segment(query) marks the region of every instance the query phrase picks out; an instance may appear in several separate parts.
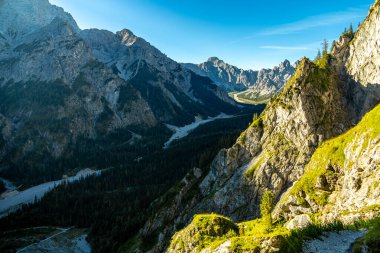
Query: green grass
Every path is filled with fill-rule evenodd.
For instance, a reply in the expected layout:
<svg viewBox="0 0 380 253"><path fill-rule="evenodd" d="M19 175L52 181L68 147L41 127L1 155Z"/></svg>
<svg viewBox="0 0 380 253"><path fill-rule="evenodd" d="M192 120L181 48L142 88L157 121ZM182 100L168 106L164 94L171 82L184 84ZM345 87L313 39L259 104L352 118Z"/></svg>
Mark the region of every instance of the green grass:
<svg viewBox="0 0 380 253"><path fill-rule="evenodd" d="M285 236L290 234L290 231L284 227L282 223L275 223L268 231L267 223L261 218L252 220L240 223L238 223L239 229L239 233L241 236L250 237L260 238L267 237L271 237L279 235L281 235Z"/></svg>
<svg viewBox="0 0 380 253"><path fill-rule="evenodd" d="M290 235L290 231L285 228L281 223L275 224L269 230L264 220L260 219L239 223L237 224L225 217L215 214L204 214L200 215L195 215L191 224L184 229L176 233L173 238L170 248L182 251L186 250L188 244L197 245L197 253L207 248L211 251L228 240L232 241L229 249L233 252L239 252L248 250L252 252L258 248L262 240L269 237L278 236L286 236Z"/></svg>
<svg viewBox="0 0 380 253"><path fill-rule="evenodd" d="M232 98L235 96L233 95L239 93L235 91L233 92L229 92L228 95Z"/></svg>
<svg viewBox="0 0 380 253"><path fill-rule="evenodd" d="M241 93L237 95L238 99L243 102L249 104L257 105L260 104L267 104L270 100L272 97L272 95L264 96L255 96L252 98L247 95L243 94L245 93Z"/></svg>
<svg viewBox="0 0 380 253"><path fill-rule="evenodd" d="M267 95L261 96L257 94L248 95L249 90L245 90L247 91L237 92L231 92L227 94L232 98L235 99L235 94L237 97L239 99L234 101L246 104L257 105L262 104L266 104L270 101L273 96L274 95Z"/></svg>
<svg viewBox="0 0 380 253"><path fill-rule="evenodd" d="M361 145L361 147L357 146L356 148L361 148L361 152L367 148L370 141L380 135L380 104L374 109L365 115L359 124L344 134L338 137L325 142L318 148L312 157L309 164L305 168L305 173L302 177L293 187L288 194L298 196L301 191L305 192L314 202L320 206L327 204L330 193L331 192L319 190L315 187L318 177L323 176L330 176L334 172L328 169L329 165L348 170L351 164L347 164L345 154L345 150L349 144ZM360 135L360 140L356 139Z"/></svg>
<svg viewBox="0 0 380 253"><path fill-rule="evenodd" d="M250 169L245 172L245 176L248 177L252 177L257 168L259 168L259 166L263 163L266 158L266 155L262 153L258 158L255 163L254 163Z"/></svg>
<svg viewBox="0 0 380 253"><path fill-rule="evenodd" d="M176 233L173 237L170 248L183 251L184 251L188 244L197 245L197 252L205 248L212 248L216 247L221 243L227 239L238 235L239 229L237 225L232 221L228 218L220 215L214 214L198 214L200 215L195 215L191 224L182 230Z"/></svg>
<svg viewBox="0 0 380 253"><path fill-rule="evenodd" d="M279 252L286 253L302 252L302 247L305 240L310 240L318 238L325 232L337 232L345 230L354 230L365 229L369 232L356 243L355 247L360 249L360 245L365 244L369 246L370 252L377 252L370 249L379 249L380 240L380 218L376 218L371 220L358 222L350 225L344 225L340 222L332 223L323 225L318 223L314 223L302 229L290 230L286 229L282 221L277 221L268 232L266 224L263 219L256 219L235 224L229 218L214 214L209 215L195 215L192 223L185 229L177 233L173 238L172 244L177 244L177 251L182 252L187 249L189 242L189 238L192 238L192 246L197 245L196 252L200 252L205 249L212 251L226 241L230 241L231 245L228 248L230 252L260 252L262 240L276 237L279 241ZM233 227L233 230L223 230L227 231L217 235L212 232L220 222L215 222L220 219ZM196 226L200 231L194 234L189 228Z"/></svg>
<svg viewBox="0 0 380 253"><path fill-rule="evenodd" d="M369 222L364 222L361 226L365 228L369 230L368 231L366 235L355 243L353 249L354 249L354 253L360 253L362 249L360 249L363 244L367 246L369 249L368 253L369 252L380 252L380 218L375 219Z"/></svg>

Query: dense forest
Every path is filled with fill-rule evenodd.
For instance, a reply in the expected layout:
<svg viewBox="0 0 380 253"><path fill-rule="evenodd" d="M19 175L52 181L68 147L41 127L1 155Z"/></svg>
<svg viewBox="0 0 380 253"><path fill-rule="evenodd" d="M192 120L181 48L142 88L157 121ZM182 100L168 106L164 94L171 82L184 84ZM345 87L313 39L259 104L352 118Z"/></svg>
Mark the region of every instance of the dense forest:
<svg viewBox="0 0 380 253"><path fill-rule="evenodd" d="M134 159L122 156L123 148L112 147L104 152L115 152L113 158L121 162L122 166L107 166L107 162L101 154L96 154L92 157L87 159L94 159L94 163L99 163L98 168L109 168L100 176L94 176L84 179L77 183L61 185L44 196L42 200L34 204L26 205L20 210L0 220L0 237L5 236L5 232L13 229L47 225L62 226L72 226L89 229L89 240L94 252L116 252L118 248L138 231L152 212L149 208L152 201L164 193L183 178L186 173L195 166L205 171L218 151L222 148L231 146L239 135L248 125L252 120L252 114L255 112L260 113L264 106L252 107L249 111L233 118L217 120L199 127L188 136L173 143L169 149L162 149L162 142L158 145L153 145L141 155L141 159ZM0 246L0 252L13 252L15 245L8 241Z"/></svg>

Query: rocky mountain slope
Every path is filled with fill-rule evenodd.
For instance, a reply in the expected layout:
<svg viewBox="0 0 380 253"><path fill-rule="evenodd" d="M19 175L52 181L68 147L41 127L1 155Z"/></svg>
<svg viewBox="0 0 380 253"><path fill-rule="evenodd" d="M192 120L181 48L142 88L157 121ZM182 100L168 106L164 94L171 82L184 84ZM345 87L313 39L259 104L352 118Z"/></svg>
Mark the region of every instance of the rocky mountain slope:
<svg viewBox="0 0 380 253"><path fill-rule="evenodd" d="M60 177L65 170L79 166L94 166L93 158L81 159L93 156L105 149L121 145L133 158L135 148L128 144L134 133L144 136L155 131L163 135L155 140L148 138L146 142L164 142L163 138L170 135L170 130L165 127L164 123L178 126L193 122L196 117L216 116L221 112L229 114L239 111L233 100L206 77L200 76L186 69L128 30L123 30L115 34L107 31L92 29L83 31L79 29L72 17L61 8L49 4L48 0L5 0L0 2L0 42L2 46L0 52L0 147L1 175L17 180L19 175L24 175L25 182L32 182L32 176L38 181ZM48 167L56 168L47 172Z"/></svg>
<svg viewBox="0 0 380 253"><path fill-rule="evenodd" d="M241 98L251 99L253 100L262 97L269 98L280 91L293 74L295 70L295 66L291 65L289 61L286 60L272 69L262 69L258 71L246 70L241 69L226 63L216 57L211 57L206 62L199 64L183 64L183 66L203 76L208 76L217 85L226 91L231 92L236 92L246 91L240 94Z"/></svg>
<svg viewBox="0 0 380 253"><path fill-rule="evenodd" d="M284 225L274 226L270 232L266 231L262 218L237 224L224 217L213 215L196 215L189 226L175 234L167 252L260 252L283 252L282 244L285 237L289 236L292 229L306 226L318 220L328 224L340 221L347 223L372 219L378 216L380 211L380 188L377 181L380 171L380 127L380 104L377 107L365 115L358 125L336 138L326 141L318 148L305 168L305 172L289 191L283 195L274 212L274 218L282 218L289 222Z"/></svg>
<svg viewBox="0 0 380 253"><path fill-rule="evenodd" d="M146 223L145 229L140 232L142 237L159 232L159 239L155 251L161 251L165 237L189 222L194 214L215 212L229 217L234 221L242 221L260 217L259 205L265 191L272 190L277 203L280 199L275 217L283 217L288 220L300 215L299 219L305 218L302 214L312 212L328 212L335 208L337 212L320 216L322 221L328 221L345 212L368 208L378 202L378 190L373 191L371 183L378 175L378 128L377 119L378 107L365 117L357 127L342 135L360 120L363 114L377 105L380 100L378 93L380 89L378 78L380 71L377 61L379 50L378 45L380 4L377 0L365 21L355 34L343 34L330 54L325 54L317 63L303 58L295 73L278 96L274 98L264 111L239 138L232 148L220 151L207 174L197 180L186 180L184 187L173 201ZM185 248L192 249L177 252L190 252L198 246L189 241L183 241ZM337 201L336 205L326 205L341 197L343 201ZM175 242L170 249L178 249ZM340 135L337 140L326 141ZM362 62L369 63L362 66ZM177 241L177 237L172 240Z"/></svg>
<svg viewBox="0 0 380 253"><path fill-rule="evenodd" d="M325 223L331 223L337 220L341 220L347 223L359 220L367 219L378 215L380 204L380 190L378 180L380 174L380 104L364 116L360 123L339 137L326 141L318 148L305 168L305 172L302 176L287 193L283 195L274 212L274 216L282 216L292 224L292 219L297 219L298 215L303 214L319 214L318 219L320 219Z"/></svg>

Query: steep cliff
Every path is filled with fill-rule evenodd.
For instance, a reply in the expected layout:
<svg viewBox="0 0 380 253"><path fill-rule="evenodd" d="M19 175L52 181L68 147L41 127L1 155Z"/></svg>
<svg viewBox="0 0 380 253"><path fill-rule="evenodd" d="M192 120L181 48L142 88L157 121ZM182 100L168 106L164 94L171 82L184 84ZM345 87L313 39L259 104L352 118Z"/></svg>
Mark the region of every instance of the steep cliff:
<svg viewBox="0 0 380 253"><path fill-rule="evenodd" d="M372 190L371 185L378 176L377 170L378 142L376 134L379 128L375 121L367 120L379 113L377 108L365 117L360 125L338 139L338 145L333 144L335 140L325 143L316 151L319 146L326 141L344 133L359 121L364 113L376 106L380 98L377 92L380 86L378 80L380 73L377 62L378 56L379 12L380 6L377 0L365 21L355 34L344 34L335 45L331 53L314 63L304 58L282 92L270 102L266 109L239 138L232 148L220 151L212 164L209 172L181 203L172 203L168 209L159 211L156 216L146 223L146 227L140 233L146 236L157 230L161 232L157 246L163 243L163 238L184 224L188 223L194 214L212 212L228 216L235 222L260 217L259 205L264 191L268 189L274 192L277 201L281 199L274 216L288 219L297 218L288 227L297 227L297 221L308 219L307 224L314 216L308 218L302 214L310 212L331 212L321 215L320 221L327 222L345 213L368 208L375 204L378 192ZM155 226L164 223L155 221L173 221L169 226ZM330 159L340 159L338 164L331 163ZM324 165L320 168L318 159L323 159ZM373 125L373 130L359 131ZM343 191L335 191L335 185L338 189L347 188ZM309 173L317 176L309 180ZM326 205L336 200L337 205ZM348 135L353 141L347 141Z"/></svg>
<svg viewBox="0 0 380 253"><path fill-rule="evenodd" d="M318 148L305 168L305 172L299 180L295 183L291 189L282 196L274 212L274 217L282 217L286 220L291 220L302 214L316 214L318 219L325 223L329 223L340 220L346 223L372 218L379 214L380 202L380 188L378 180L380 177L380 104L374 109L366 114L358 125L336 138L327 141Z"/></svg>
<svg viewBox="0 0 380 253"><path fill-rule="evenodd" d="M360 26L349 46L349 55L345 65L349 78L353 80L364 92L364 96L359 93L355 94L361 110L359 110L361 116L369 110L376 104L380 102L380 21L380 2L376 1L371 8L368 16L364 22Z"/></svg>
<svg viewBox="0 0 380 253"><path fill-rule="evenodd" d="M145 227L141 232L143 236L147 236L156 231L160 231L161 239L158 244L163 243L164 235L170 235L178 227L188 222L194 214L213 212L228 216L235 221L241 221L260 217L259 206L263 192L267 189L271 189L277 198L302 176L305 166L318 146L324 141L340 134L347 130L353 123L354 119L351 115L350 107L344 97L345 92L337 75L330 67L328 54L326 57L315 63L305 59L301 61L294 75L280 94L276 97L259 117L255 119L248 129L242 133L234 146L226 150L221 150L213 162L209 172L187 195L183 193L182 202L177 201L168 205L147 222ZM175 221L167 226L163 225L171 220Z"/></svg>
<svg viewBox="0 0 380 253"><path fill-rule="evenodd" d="M334 73L326 66L315 64L303 58L295 74L289 82L284 90L252 124L240 137L235 145L228 150L222 150L214 161L208 174L199 186L203 199L195 208L193 212L216 212L230 217L235 220L243 220L253 216L258 216L258 206L263 189L272 189L277 196L293 182L298 179L303 172L303 168L309 160L311 155L322 141L342 133L351 123L339 90L339 83Z"/></svg>
<svg viewBox="0 0 380 253"><path fill-rule="evenodd" d="M227 218L215 215L196 215L190 225L175 234L167 251L170 252L283 252L291 235L291 229L309 225L313 222L322 222L322 224L336 223L338 221L351 224L356 221L370 220L380 215L380 189L378 181L380 169L380 104L374 109L365 115L358 125L336 138L326 141L318 148L305 168L305 173L281 199L274 212L274 218L282 218L289 222L285 224L279 222L267 230L262 219L256 219L251 221L236 224ZM288 248L286 252L297 252ZM375 244L371 250L376 250Z"/></svg>

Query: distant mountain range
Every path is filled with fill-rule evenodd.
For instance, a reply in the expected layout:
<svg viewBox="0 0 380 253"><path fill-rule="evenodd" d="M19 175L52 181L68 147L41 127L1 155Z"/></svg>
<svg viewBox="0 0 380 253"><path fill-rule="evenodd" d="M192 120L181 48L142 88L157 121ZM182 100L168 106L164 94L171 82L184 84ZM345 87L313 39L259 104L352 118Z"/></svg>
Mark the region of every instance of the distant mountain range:
<svg viewBox="0 0 380 253"><path fill-rule="evenodd" d="M237 99L256 100L262 98L269 98L280 91L293 74L297 65L297 63L293 65L287 60L274 67L273 69L262 69L258 71L250 70L244 70L224 62L216 57L210 57L206 62L199 64L186 63L181 65L200 75L209 77L214 83L227 92L242 92L234 97Z"/></svg>

